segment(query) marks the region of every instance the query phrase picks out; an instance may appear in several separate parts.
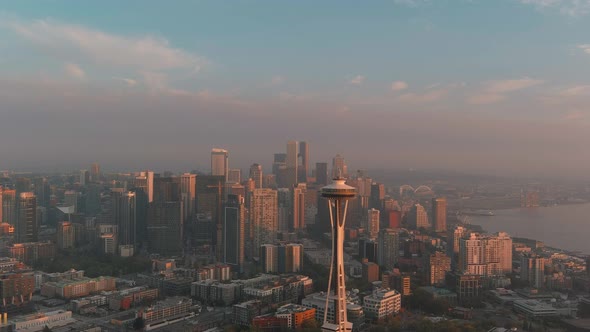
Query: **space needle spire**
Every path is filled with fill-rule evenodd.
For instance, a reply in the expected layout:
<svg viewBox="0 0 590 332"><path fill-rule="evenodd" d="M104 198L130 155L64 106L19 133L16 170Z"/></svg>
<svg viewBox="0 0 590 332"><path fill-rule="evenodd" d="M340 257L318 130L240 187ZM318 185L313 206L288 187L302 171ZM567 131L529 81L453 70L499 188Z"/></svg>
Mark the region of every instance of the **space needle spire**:
<svg viewBox="0 0 590 332"><path fill-rule="evenodd" d="M356 197L356 189L345 184L346 180L342 177L341 170L338 170L336 176L331 184L321 189L321 195L328 200L328 204L332 229L332 255L330 269L330 273L322 331L352 331L352 323L347 321L347 316L345 276L343 250L344 234L348 201ZM334 319L332 322L328 321L327 315L329 307L329 301L335 298L334 308ZM332 283L334 283L334 293L335 297L331 296Z"/></svg>

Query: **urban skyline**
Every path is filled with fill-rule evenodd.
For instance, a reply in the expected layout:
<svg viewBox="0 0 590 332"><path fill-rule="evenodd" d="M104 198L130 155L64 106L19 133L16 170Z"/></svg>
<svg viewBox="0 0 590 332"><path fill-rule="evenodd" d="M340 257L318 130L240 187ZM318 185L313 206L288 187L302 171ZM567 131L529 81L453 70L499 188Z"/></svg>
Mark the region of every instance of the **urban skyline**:
<svg viewBox="0 0 590 332"><path fill-rule="evenodd" d="M140 0L87 2L10 0L0 3L0 332L78 331L83 332L137 331L226 332L427 332L590 331L590 172L590 109L590 0L377 0L361 4L353 1L147 1Z"/></svg>
<svg viewBox="0 0 590 332"><path fill-rule="evenodd" d="M495 4L484 1L379 1L363 9L333 2L257 5L179 2L173 9L163 4L141 4L142 13L131 26L126 17L138 11L137 3L116 4L119 16L106 15L115 2L104 2L87 16L89 5L60 1L34 6L20 2L6 2L0 8L2 23L0 27L2 62L3 120L0 124L0 141L19 141L0 147L3 158L0 169L57 170L80 167L98 159L111 170L208 168L204 157L213 145L233 151L234 164L244 169L254 161L268 166L271 156L266 152L279 150L276 142L304 136L315 147L309 162L335 152L344 154L352 166L370 168L423 168L506 175L586 177L588 128L586 106L588 94L588 39L582 32L588 29L588 7L584 1L557 1L505 0ZM164 11L179 19L165 22L155 18ZM224 22L226 13L232 17L225 29L217 29L215 22ZM363 133L360 138L341 136L342 130ZM278 21L272 13L291 12ZM234 54L250 54L247 61ZM32 128L25 136L18 128ZM317 49L324 39L332 43ZM32 127L29 120L34 117L39 123ZM249 20L262 14L266 20ZM339 147L325 137L337 139ZM295 33L308 37L295 39Z"/></svg>

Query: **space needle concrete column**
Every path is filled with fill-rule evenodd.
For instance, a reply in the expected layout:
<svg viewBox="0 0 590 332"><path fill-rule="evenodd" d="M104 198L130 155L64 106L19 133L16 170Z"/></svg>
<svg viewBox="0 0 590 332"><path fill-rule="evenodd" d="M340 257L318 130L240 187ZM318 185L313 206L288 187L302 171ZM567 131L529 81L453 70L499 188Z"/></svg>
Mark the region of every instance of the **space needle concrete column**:
<svg viewBox="0 0 590 332"><path fill-rule="evenodd" d="M338 331L343 332L352 330L352 323L347 321L346 291L345 282L345 275L343 254L344 232L348 200L355 198L356 194L356 189L345 184L345 180L340 175L333 179L333 183L322 188L321 195L328 200L328 205L330 213L330 220L332 228L332 254L326 302L326 307L324 313L324 321L322 327L322 331ZM328 321L327 315L329 307L329 301L335 300L334 307L334 317L333 322ZM331 286L333 282L335 287L334 296L331 296Z"/></svg>

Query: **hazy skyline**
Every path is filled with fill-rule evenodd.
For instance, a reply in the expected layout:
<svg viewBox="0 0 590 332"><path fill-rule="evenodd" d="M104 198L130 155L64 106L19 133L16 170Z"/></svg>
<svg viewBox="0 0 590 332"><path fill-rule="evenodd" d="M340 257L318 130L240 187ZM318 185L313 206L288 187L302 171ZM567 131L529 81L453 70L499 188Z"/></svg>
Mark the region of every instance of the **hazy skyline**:
<svg viewBox="0 0 590 332"><path fill-rule="evenodd" d="M211 147L229 149L231 167L245 168L256 161L268 170L274 152L284 152L288 139L309 141L311 162L330 162L335 153L341 153L352 168L412 168L443 169L503 175L564 175L588 177L590 130L590 36L590 1L580 0L439 0L377 0L367 7L351 1L285 2L262 1L222 3L217 1L160 3L139 1L82 3L66 1L8 1L0 5L0 169L31 169L79 167L97 161L109 169L191 169L208 166Z"/></svg>

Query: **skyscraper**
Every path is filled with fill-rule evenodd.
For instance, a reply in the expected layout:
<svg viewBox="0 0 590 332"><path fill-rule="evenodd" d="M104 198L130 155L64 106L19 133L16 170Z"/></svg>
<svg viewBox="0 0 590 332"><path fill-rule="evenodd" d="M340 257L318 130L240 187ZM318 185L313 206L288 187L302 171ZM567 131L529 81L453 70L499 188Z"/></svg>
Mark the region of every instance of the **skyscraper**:
<svg viewBox="0 0 590 332"><path fill-rule="evenodd" d="M245 251L245 216L244 197L237 195L228 195L228 200L225 204L224 213L224 263L229 265L237 272L243 272L243 268Z"/></svg>
<svg viewBox="0 0 590 332"><path fill-rule="evenodd" d="M74 227L73 227L71 222L64 221L58 223L57 232L57 246L61 249L65 249L74 247L75 241Z"/></svg>
<svg viewBox="0 0 590 332"><path fill-rule="evenodd" d="M255 163L251 165L249 173L249 177L253 180L254 180L255 188L262 188L263 186L263 176L262 167L259 163Z"/></svg>
<svg viewBox="0 0 590 332"><path fill-rule="evenodd" d="M136 177L134 181L134 188L142 188L147 197L148 203L152 202L154 198L154 192L153 194L154 186L154 171L146 171L138 173L140 175Z"/></svg>
<svg viewBox="0 0 590 332"><path fill-rule="evenodd" d="M163 255L181 255L183 251L183 239L184 219L183 212L184 210L182 201L156 201L149 204L148 212L147 230L148 236L148 248L150 253L157 253Z"/></svg>
<svg viewBox="0 0 590 332"><path fill-rule="evenodd" d="M50 197L51 193L50 190L50 186L46 178L41 177L39 178L35 178L33 182L35 195L37 198L37 206L49 207Z"/></svg>
<svg viewBox="0 0 590 332"><path fill-rule="evenodd" d="M368 234L371 239L373 239L377 238L378 232L379 234L380 218L380 211L376 209L373 208L368 210L367 219L367 224L366 229Z"/></svg>
<svg viewBox="0 0 590 332"><path fill-rule="evenodd" d="M333 158L332 167L332 176L334 177L338 176L339 171L341 175L346 178L348 175L348 171L346 163L344 158L339 154L338 154Z"/></svg>
<svg viewBox="0 0 590 332"><path fill-rule="evenodd" d="M278 267L278 246L271 244L264 244L260 246L259 251L260 262L262 263L262 269L264 273L275 273L279 272Z"/></svg>
<svg viewBox="0 0 590 332"><path fill-rule="evenodd" d="M430 254L429 263L429 272L430 270L429 283L431 285L443 285L445 281L446 272L451 271L451 262L450 257L441 252L438 251L431 255Z"/></svg>
<svg viewBox="0 0 590 332"><path fill-rule="evenodd" d="M459 272L484 276L501 276L512 272L512 240L507 233L501 232L496 235L486 236L482 236L476 233L471 233L470 237L460 239Z"/></svg>
<svg viewBox="0 0 590 332"><path fill-rule="evenodd" d="M196 183L197 209L197 213L209 216L213 223L213 230L208 231L211 235L211 243L215 249L215 254L218 261L223 261L223 222L222 218L223 203L226 191L225 184L225 179L222 175L212 176L198 176Z"/></svg>
<svg viewBox="0 0 590 332"><path fill-rule="evenodd" d="M184 173L186 174L181 175L181 184L180 188L181 192L181 198L183 202L183 215L185 219L191 218L195 215L196 211L196 174Z"/></svg>
<svg viewBox="0 0 590 332"><path fill-rule="evenodd" d="M88 184L90 180L90 172L89 174L88 170L80 170L80 172L79 181L80 185L84 186Z"/></svg>
<svg viewBox="0 0 590 332"><path fill-rule="evenodd" d="M436 232L442 232L446 231L446 217L447 203L446 198L432 198L432 213L433 227Z"/></svg>
<svg viewBox="0 0 590 332"><path fill-rule="evenodd" d="M229 166L228 159L228 151L224 149L214 148L211 151L211 175L216 176L223 176L224 180L227 181L228 175Z"/></svg>
<svg viewBox="0 0 590 332"><path fill-rule="evenodd" d="M253 249L256 254L262 244L273 244L276 239L276 236L278 228L278 202L277 191L271 189L264 188L260 189L254 189L252 193L250 212L250 224L252 228L253 240Z"/></svg>
<svg viewBox="0 0 590 332"><path fill-rule="evenodd" d="M321 185L327 185L328 181L328 164L324 162L318 162L320 163L316 163L316 184Z"/></svg>
<svg viewBox="0 0 590 332"><path fill-rule="evenodd" d="M307 142L301 141L299 144L299 163L297 173L298 180L296 181L299 183L307 183L307 177L309 174L309 146Z"/></svg>
<svg viewBox="0 0 590 332"><path fill-rule="evenodd" d="M289 232L291 227L292 219L293 206L294 200L292 197L294 193L288 188L277 188L278 206L278 232Z"/></svg>
<svg viewBox="0 0 590 332"><path fill-rule="evenodd" d="M91 181L96 182L98 182L100 179L100 167L98 163L94 163L91 165L91 169L90 173L91 177Z"/></svg>
<svg viewBox="0 0 590 332"><path fill-rule="evenodd" d="M290 188L297 184L298 180L298 169L299 143L296 141L289 141L287 144L286 169L286 187Z"/></svg>
<svg viewBox="0 0 590 332"><path fill-rule="evenodd" d="M307 188L305 183L300 183L292 189L292 196L293 200L292 204L291 223L290 230L295 231L301 230L305 228L305 193Z"/></svg>
<svg viewBox="0 0 590 332"><path fill-rule="evenodd" d="M17 207L16 190L12 189L4 189L2 192L2 214L3 222L6 222L16 227L17 219Z"/></svg>
<svg viewBox="0 0 590 332"><path fill-rule="evenodd" d="M114 188L111 193L112 197L112 211L114 223L118 226L118 239L119 245L136 245L136 194L133 192L128 192L118 188Z"/></svg>
<svg viewBox="0 0 590 332"><path fill-rule="evenodd" d="M529 282L529 286L537 289L544 288L544 284L545 280L544 275L544 258L538 256L534 254L523 254L521 257L521 280Z"/></svg>
<svg viewBox="0 0 590 332"><path fill-rule="evenodd" d="M241 169L229 169L228 174L228 183L237 184L241 183Z"/></svg>
<svg viewBox="0 0 590 332"><path fill-rule="evenodd" d="M383 203L385 196L385 189L384 184L374 182L374 183L371 184L370 189L369 208L372 208L380 210L383 208Z"/></svg>
<svg viewBox="0 0 590 332"><path fill-rule="evenodd" d="M391 229L384 229L379 232L378 239L378 244L377 261L379 265L384 266L385 270L392 270L394 266L398 261L399 257L399 234L397 230Z"/></svg>
<svg viewBox="0 0 590 332"><path fill-rule="evenodd" d="M480 235L476 233L471 233L469 237L460 239L459 266L459 271L462 273L472 275L486 275L486 269L484 243Z"/></svg>
<svg viewBox="0 0 590 332"><path fill-rule="evenodd" d="M18 205L18 215L15 229L17 237L17 242L23 243L26 242L38 242L38 230L39 228L37 216L37 211L36 196L31 192L23 192L19 194Z"/></svg>
<svg viewBox="0 0 590 332"><path fill-rule="evenodd" d="M429 225L427 213L425 209L422 205L418 204L415 204L410 211L410 224L417 229L422 228L420 227L427 228L429 227Z"/></svg>

